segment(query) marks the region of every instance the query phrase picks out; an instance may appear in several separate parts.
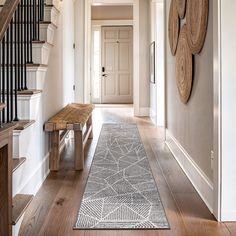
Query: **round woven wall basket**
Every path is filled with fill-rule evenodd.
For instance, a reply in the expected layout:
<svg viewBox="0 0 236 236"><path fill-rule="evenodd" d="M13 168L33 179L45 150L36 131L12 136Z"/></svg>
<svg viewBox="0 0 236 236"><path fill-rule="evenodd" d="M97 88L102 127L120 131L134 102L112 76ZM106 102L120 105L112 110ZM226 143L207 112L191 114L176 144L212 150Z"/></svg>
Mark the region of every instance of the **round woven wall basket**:
<svg viewBox="0 0 236 236"><path fill-rule="evenodd" d="M192 85L193 71L193 57L190 51L187 40L187 29L185 24L181 29L180 32L179 41L176 53L176 81L179 94L181 101L186 104L188 101L191 94Z"/></svg>
<svg viewBox="0 0 236 236"><path fill-rule="evenodd" d="M188 0L187 3L186 17L187 33L187 37L190 50L192 54L198 54L202 50L204 43L207 30L208 15L209 7L209 0Z"/></svg>
<svg viewBox="0 0 236 236"><path fill-rule="evenodd" d="M178 43L179 32L180 22L176 6L175 1L176 0L172 0L171 2L169 14L168 32L169 40L170 47L172 55L175 55Z"/></svg>
<svg viewBox="0 0 236 236"><path fill-rule="evenodd" d="M177 10L177 11L180 18L183 19L185 17L186 7L186 1L188 0L175 0L176 4L175 2Z"/></svg>

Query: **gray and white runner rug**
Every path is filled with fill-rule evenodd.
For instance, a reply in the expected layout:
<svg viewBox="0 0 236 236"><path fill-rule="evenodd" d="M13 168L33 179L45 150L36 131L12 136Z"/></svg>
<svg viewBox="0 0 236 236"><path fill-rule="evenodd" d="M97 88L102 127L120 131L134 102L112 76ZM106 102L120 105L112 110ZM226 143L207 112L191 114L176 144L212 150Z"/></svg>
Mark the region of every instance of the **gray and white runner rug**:
<svg viewBox="0 0 236 236"><path fill-rule="evenodd" d="M83 197L77 220L74 229L168 229L169 225L161 201L149 164L145 150L140 138L138 129L136 124L129 124L104 124L100 135Z"/></svg>

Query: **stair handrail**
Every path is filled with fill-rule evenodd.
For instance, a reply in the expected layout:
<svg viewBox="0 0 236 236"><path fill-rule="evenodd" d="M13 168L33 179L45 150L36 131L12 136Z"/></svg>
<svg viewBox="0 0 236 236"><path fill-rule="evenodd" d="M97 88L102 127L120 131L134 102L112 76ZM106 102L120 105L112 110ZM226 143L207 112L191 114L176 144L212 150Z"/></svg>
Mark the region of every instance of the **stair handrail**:
<svg viewBox="0 0 236 236"><path fill-rule="evenodd" d="M3 38L8 27L19 4L21 0L6 0L0 13L0 40L1 42Z"/></svg>

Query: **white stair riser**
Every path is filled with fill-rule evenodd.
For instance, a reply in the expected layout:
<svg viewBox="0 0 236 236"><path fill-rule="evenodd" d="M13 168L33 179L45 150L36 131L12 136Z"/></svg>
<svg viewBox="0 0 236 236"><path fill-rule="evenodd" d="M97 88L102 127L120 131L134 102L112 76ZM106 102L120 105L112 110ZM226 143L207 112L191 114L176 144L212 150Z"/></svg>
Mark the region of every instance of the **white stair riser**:
<svg viewBox="0 0 236 236"><path fill-rule="evenodd" d="M30 95L19 95L18 98L18 118L21 120L36 120L38 115L38 109L40 101L41 94L39 93L40 94Z"/></svg>
<svg viewBox="0 0 236 236"><path fill-rule="evenodd" d="M32 49L32 57L33 63L38 64L44 64L44 65L48 64L48 61L50 53L51 46L45 43L46 44L39 44L35 43L35 45L33 42Z"/></svg>
<svg viewBox="0 0 236 236"><path fill-rule="evenodd" d="M34 67L28 67L26 72L27 84L27 88L30 89L42 90L44 86L45 76L46 78L47 67L38 67L40 68ZM13 79L13 88L15 88L15 82ZM13 69L13 76L14 74L15 73ZM6 75L5 76L6 78Z"/></svg>
<svg viewBox="0 0 236 236"><path fill-rule="evenodd" d="M54 33L56 29L55 28L52 24L40 24L40 40L45 41L51 44L53 44L54 37Z"/></svg>
<svg viewBox="0 0 236 236"><path fill-rule="evenodd" d="M27 85L28 89L30 89L43 90L45 78L46 76L47 68L28 68L27 71Z"/></svg>
<svg viewBox="0 0 236 236"><path fill-rule="evenodd" d="M24 217L25 213L23 213L16 225L12 226L12 236L18 236L19 234L20 227Z"/></svg>
<svg viewBox="0 0 236 236"><path fill-rule="evenodd" d="M44 20L47 21L51 22L56 25L57 25L58 21L59 11L54 7L49 6L45 6L44 15Z"/></svg>

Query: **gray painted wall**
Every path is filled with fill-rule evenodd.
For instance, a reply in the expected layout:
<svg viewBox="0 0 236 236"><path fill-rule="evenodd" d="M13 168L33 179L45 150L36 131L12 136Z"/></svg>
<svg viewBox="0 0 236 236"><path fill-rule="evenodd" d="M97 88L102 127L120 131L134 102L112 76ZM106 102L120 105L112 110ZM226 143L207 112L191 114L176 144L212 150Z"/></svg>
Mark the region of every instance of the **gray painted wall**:
<svg viewBox="0 0 236 236"><path fill-rule="evenodd" d="M167 42L166 55L166 67L167 117L167 128L179 142L192 158L194 161L207 176L213 181L213 174L211 168L210 157L210 153L213 148L213 5L213 0L209 0L209 11L208 28L204 47L200 54L195 56L194 66L195 70L192 93L189 102L185 105L181 103L179 97L175 79L175 57L172 56L170 51L169 42ZM168 24L169 9L171 0L166 0L166 21ZM167 41L168 39L168 35L166 35Z"/></svg>

